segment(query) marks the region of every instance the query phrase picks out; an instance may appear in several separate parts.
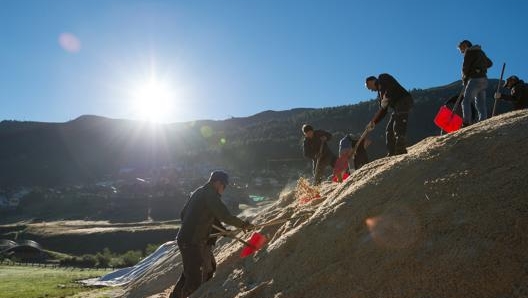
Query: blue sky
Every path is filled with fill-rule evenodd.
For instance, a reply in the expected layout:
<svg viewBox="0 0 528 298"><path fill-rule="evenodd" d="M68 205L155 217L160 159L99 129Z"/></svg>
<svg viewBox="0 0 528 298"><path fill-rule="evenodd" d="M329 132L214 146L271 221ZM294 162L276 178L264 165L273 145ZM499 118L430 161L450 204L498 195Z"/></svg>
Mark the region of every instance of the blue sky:
<svg viewBox="0 0 528 298"><path fill-rule="evenodd" d="M374 94L364 88L364 78L386 72L393 74L407 89L442 86L459 79L462 57L456 47L460 40L469 39L475 44L480 44L494 63L488 74L489 78L499 78L502 63L507 62L505 76L515 74L528 81L527 40L524 33L528 27L528 2L524 0L499 1L473 0L456 1L396 0L365 1L311 0L163 0L1 0L0 16L0 120L63 122L88 114L123 119L149 119L166 123L208 119L223 119L248 116L267 110L285 110L301 107L317 108L351 104L373 98Z"/></svg>

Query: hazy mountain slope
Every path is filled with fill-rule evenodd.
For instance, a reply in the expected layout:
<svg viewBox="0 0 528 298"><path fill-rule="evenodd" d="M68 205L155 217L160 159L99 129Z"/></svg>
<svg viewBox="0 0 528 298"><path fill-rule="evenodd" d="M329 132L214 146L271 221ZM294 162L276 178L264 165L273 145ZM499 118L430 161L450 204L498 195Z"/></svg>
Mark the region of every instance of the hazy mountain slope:
<svg viewBox="0 0 528 298"><path fill-rule="evenodd" d="M115 176L121 168L132 167L147 170L176 162L182 164L199 164L205 161L247 176L253 170L270 166L268 160L285 159L297 159L301 161L288 166L298 167L300 172L306 165L302 156L300 142L302 135L299 127L305 122L334 133L334 139L329 143L336 153L338 140L346 133L360 133L378 108L376 101L367 101L352 105L315 109L298 108L287 111L265 111L249 117L232 118L220 121L203 120L184 123L154 125L136 121L121 120L92 116L83 116L65 123L49 123L6 121L0 122L0 187L8 188L23 185L51 186L91 182ZM448 98L457 94L461 88L460 81L448 85L422 90L411 90L416 103L409 120L408 144L413 144L428 136L437 135L439 130L432 121L440 105ZM374 142L369 149L369 154L373 160L385 154L384 127L386 122L382 122L369 136ZM498 80L491 80L488 92L488 106L492 106L491 97ZM501 110L508 109L508 104L501 104Z"/></svg>

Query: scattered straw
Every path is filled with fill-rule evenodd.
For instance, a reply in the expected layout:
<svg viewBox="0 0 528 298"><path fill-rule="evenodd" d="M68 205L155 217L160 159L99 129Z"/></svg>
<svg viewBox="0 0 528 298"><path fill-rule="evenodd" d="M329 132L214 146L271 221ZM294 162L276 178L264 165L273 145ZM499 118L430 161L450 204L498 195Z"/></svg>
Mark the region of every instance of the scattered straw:
<svg viewBox="0 0 528 298"><path fill-rule="evenodd" d="M297 183L296 190L296 197L300 204L305 204L317 199L321 198L318 187L314 186L311 185L308 181L308 180L303 177L300 177Z"/></svg>

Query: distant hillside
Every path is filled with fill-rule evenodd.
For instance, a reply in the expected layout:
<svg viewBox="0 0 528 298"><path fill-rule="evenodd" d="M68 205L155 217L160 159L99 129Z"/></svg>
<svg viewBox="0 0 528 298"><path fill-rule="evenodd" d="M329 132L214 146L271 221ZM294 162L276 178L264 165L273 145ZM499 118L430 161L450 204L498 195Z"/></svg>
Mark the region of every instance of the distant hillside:
<svg viewBox="0 0 528 298"><path fill-rule="evenodd" d="M287 167L302 171L308 163L302 159L300 126L308 122L319 128L333 132L335 137L330 144L337 154L337 141L346 133L360 133L377 109L377 103L373 100L352 105L315 109L300 108L287 111L267 111L248 117L233 118L220 121L203 120L199 121L161 125L148 124L137 121L111 119L95 116L83 116L65 123L51 123L4 121L0 122L0 188L8 188L16 186L55 186L98 181L106 177L115 177L123 167L140 169L147 173L152 169L166 165L191 166L205 163L213 166L226 168L239 175L248 175L260 169L283 166L283 162L270 162L275 161L291 160ZM411 90L416 102L410 119L409 144L413 144L425 137L438 134L440 130L431 122L443 100L459 93L461 86L459 81L448 85L424 90ZM384 123L380 123L371 136L374 143L369 149L370 158L380 157L384 152ZM488 91L491 108L491 95L498 81L492 79Z"/></svg>

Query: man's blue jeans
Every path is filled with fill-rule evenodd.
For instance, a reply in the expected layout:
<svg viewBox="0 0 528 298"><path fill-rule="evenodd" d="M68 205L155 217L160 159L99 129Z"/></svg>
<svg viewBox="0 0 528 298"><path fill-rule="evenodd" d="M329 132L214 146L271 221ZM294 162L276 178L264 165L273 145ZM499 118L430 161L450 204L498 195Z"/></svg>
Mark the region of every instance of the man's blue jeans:
<svg viewBox="0 0 528 298"><path fill-rule="evenodd" d="M474 102L474 106L476 107L478 115L478 121L484 120L488 118L486 98L486 91L488 84L488 79L485 77L481 78L473 78L469 80L466 86L464 94L464 98L462 102L463 122L466 124L472 124L472 114L471 103Z"/></svg>

